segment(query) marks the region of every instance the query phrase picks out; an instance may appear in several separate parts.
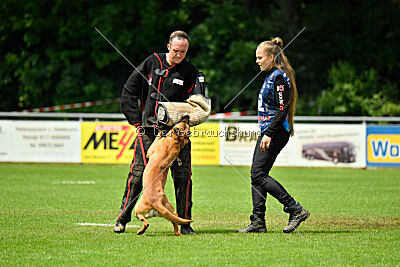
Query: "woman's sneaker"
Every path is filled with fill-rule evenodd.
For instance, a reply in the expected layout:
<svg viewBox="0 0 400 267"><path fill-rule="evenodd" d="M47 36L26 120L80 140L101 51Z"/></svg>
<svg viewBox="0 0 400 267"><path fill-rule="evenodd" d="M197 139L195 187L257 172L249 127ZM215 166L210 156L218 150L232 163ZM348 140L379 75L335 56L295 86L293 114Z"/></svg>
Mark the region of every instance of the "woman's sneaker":
<svg viewBox="0 0 400 267"><path fill-rule="evenodd" d="M304 208L298 203L296 203L289 207L284 207L284 211L290 214L289 219L288 225L284 227L283 232L285 233L289 233L293 231L304 221L310 216L310 212Z"/></svg>
<svg viewBox="0 0 400 267"><path fill-rule="evenodd" d="M250 216L251 224L246 227L242 229L234 231L237 233L266 233L267 231L265 223L265 220L256 216L252 215Z"/></svg>

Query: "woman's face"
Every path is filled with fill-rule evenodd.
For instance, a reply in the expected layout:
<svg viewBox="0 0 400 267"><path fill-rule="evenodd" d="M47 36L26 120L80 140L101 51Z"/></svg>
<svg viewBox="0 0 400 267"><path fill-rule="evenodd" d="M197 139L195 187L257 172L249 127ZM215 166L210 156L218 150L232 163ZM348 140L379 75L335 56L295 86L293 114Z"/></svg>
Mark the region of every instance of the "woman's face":
<svg viewBox="0 0 400 267"><path fill-rule="evenodd" d="M259 46L256 50L256 63L260 66L260 70L263 71L265 71L271 69L272 65L271 63L274 57L273 53L268 56L265 54L264 49Z"/></svg>

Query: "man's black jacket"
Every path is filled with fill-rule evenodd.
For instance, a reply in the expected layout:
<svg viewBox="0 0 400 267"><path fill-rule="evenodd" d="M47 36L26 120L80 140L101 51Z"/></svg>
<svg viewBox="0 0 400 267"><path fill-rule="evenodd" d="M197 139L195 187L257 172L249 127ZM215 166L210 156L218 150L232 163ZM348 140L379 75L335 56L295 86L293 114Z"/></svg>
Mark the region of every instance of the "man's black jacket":
<svg viewBox="0 0 400 267"><path fill-rule="evenodd" d="M189 61L185 59L179 64L172 66L166 61L166 53L155 53L144 60L131 75L124 86L121 97L121 109L129 123L136 126L140 125L144 127L153 126L156 122L156 114L157 106L159 101L182 102L192 94L202 93L202 86L196 86L196 79L203 82L204 78L198 79L199 75L198 69Z"/></svg>

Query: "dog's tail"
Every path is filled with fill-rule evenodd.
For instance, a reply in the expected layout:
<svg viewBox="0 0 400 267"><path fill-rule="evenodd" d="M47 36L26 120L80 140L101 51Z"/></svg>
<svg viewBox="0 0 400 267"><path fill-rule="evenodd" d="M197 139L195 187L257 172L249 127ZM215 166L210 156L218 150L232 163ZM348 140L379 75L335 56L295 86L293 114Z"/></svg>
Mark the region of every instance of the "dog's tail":
<svg viewBox="0 0 400 267"><path fill-rule="evenodd" d="M154 208L165 218L170 221L177 224L188 224L192 222L194 221L192 220L184 219L177 216L170 212L167 208L162 205L162 203L158 203Z"/></svg>

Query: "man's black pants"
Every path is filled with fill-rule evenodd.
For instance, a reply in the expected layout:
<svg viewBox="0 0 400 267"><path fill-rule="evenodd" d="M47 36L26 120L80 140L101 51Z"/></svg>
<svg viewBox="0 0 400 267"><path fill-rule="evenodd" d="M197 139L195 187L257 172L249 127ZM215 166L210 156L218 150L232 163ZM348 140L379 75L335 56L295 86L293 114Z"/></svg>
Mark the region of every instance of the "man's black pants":
<svg viewBox="0 0 400 267"><path fill-rule="evenodd" d="M144 170L148 160L146 157L147 152L156 137L152 129L146 128L143 133L138 135L134 141L134 155L128 176L120 210L118 220L120 223L125 224L131 221L132 211L138 199L143 187L142 184L142 178ZM189 142L180 152L177 159L174 162L171 167L171 172L174 183L177 212L179 217L187 219L191 219L192 196L191 163L191 143Z"/></svg>
<svg viewBox="0 0 400 267"><path fill-rule="evenodd" d="M286 207L296 203L292 197L281 184L269 175L269 173L278 155L287 143L289 139L290 135L287 131L283 131L277 134L271 141L270 146L265 152L260 150L260 145L263 135L259 136L256 145L253 156L253 160L251 170L252 190L253 210L253 214L260 218L264 219L265 215L267 193L271 194L275 198Z"/></svg>

